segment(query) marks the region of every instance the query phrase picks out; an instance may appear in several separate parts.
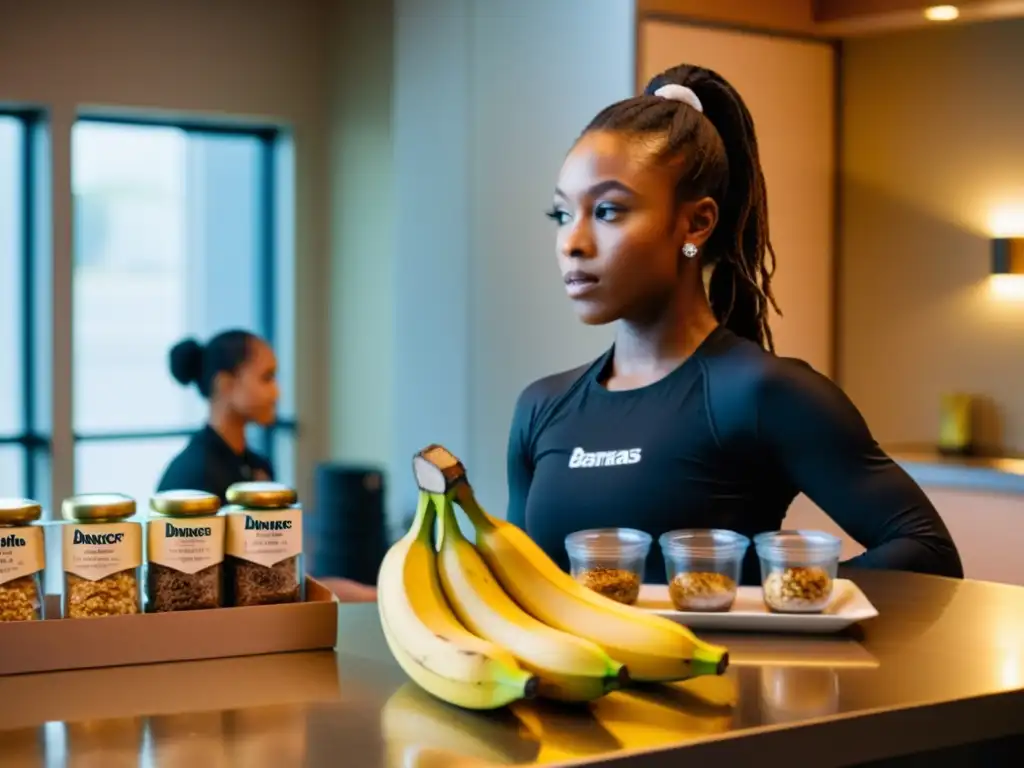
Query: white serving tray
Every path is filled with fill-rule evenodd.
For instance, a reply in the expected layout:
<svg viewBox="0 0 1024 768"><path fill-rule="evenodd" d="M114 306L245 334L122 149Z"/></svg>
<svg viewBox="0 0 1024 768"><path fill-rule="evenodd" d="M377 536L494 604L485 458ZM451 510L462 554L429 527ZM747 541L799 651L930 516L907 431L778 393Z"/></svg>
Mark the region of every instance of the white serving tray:
<svg viewBox="0 0 1024 768"><path fill-rule="evenodd" d="M667 585L644 584L642 588L636 606L681 623L693 629L707 630L817 634L835 633L853 624L878 616L878 611L854 582L844 579L835 579L833 586L833 593L829 604L821 614L786 614L770 612L764 604L761 587L743 586L738 588L736 600L729 612L685 612L675 610L670 599Z"/></svg>

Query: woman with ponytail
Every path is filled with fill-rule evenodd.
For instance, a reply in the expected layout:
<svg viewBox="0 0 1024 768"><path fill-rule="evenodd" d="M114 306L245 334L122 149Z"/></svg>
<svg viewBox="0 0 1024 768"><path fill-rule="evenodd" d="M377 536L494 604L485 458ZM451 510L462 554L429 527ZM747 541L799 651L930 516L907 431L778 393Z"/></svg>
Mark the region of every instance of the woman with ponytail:
<svg viewBox="0 0 1024 768"><path fill-rule="evenodd" d="M608 106L591 121L569 152L561 169L549 217L556 222L558 259L567 292L581 321L590 325L617 323L615 344L593 363L535 381L522 392L516 405L508 446L509 520L523 528L566 569L565 535L584 528L629 526L655 536L677 528L728 528L749 536L780 528L792 500L802 491L866 549L848 564L962 577L962 565L949 532L922 489L877 445L858 410L836 385L800 360L776 357L768 313L778 311L771 284L776 259L769 235L767 196L753 121L740 95L717 72L682 64L655 77L641 95ZM664 583L667 574L657 545L648 559L646 581ZM744 567L744 581L758 582L758 567L752 546Z"/></svg>
<svg viewBox="0 0 1024 768"><path fill-rule="evenodd" d="M254 451L247 445L246 430L250 424L268 426L274 423L279 394L276 376L277 362L271 347L254 333L241 329L230 329L217 334L203 344L190 337L174 345L169 354L169 365L172 376L182 386L194 386L209 406L205 423L193 436L185 449L170 462L159 483L157 491L186 489L199 490L217 495L226 503L227 488L235 482L273 479L273 469L267 459Z"/></svg>
<svg viewBox="0 0 1024 768"><path fill-rule="evenodd" d="M182 386L195 386L208 405L208 413L204 425L196 431L184 449L169 463L157 487L158 491L197 490L216 495L226 504L227 489L234 483L250 481L269 481L274 479L274 470L267 459L247 445L246 430L249 425L268 426L274 423L279 395L276 357L268 342L245 329L230 329L217 334L203 344L190 337L174 345L169 354L169 365L172 376ZM376 598L376 588L347 579L319 575L320 581L335 593L342 602L373 602Z"/></svg>

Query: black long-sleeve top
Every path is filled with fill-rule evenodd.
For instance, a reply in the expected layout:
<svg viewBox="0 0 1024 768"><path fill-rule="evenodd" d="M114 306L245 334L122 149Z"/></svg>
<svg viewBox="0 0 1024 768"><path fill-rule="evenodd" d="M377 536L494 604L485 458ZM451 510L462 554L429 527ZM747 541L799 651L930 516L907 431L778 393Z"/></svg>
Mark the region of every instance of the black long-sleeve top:
<svg viewBox="0 0 1024 768"><path fill-rule="evenodd" d="M266 458L247 448L240 454L236 453L221 436L209 425L205 425L193 435L186 447L170 462L158 484L157 491L180 490L196 490L217 495L225 504L227 490L233 483L257 480L272 480L274 476L273 469Z"/></svg>
<svg viewBox="0 0 1024 768"><path fill-rule="evenodd" d="M858 410L836 385L802 361L776 356L720 326L674 371L655 383L634 390L612 391L603 385L612 364L613 347L592 363L535 381L522 392L515 407L508 446L509 520L522 528L567 571L566 535L584 528L633 527L654 536L645 580L664 584L667 575L657 540L660 533L681 528L727 528L749 536L779 528L794 497L802 491L867 551L845 563L855 567L898 569L962 578L961 560L949 532L925 493L877 444ZM743 567L743 582L758 583L760 567L752 544Z"/></svg>

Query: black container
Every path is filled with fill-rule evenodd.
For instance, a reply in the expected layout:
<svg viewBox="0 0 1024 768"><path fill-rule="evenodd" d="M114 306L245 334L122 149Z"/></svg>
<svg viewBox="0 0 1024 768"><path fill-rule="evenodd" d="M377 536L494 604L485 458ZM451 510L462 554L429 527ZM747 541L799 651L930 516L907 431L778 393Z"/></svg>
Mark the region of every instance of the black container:
<svg viewBox="0 0 1024 768"><path fill-rule="evenodd" d="M388 547L386 528L384 472L379 468L359 465L325 463L317 466L315 472L315 509L307 513L305 522L306 536L306 572L315 577L334 577L347 578L366 584L376 584L378 570Z"/></svg>

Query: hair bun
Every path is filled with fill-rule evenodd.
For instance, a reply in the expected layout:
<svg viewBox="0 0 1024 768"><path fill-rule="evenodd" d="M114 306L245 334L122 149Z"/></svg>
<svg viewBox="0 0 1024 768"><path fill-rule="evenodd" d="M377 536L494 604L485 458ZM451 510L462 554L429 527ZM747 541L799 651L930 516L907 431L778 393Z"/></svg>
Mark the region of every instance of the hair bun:
<svg viewBox="0 0 1024 768"><path fill-rule="evenodd" d="M202 374L203 354L203 346L194 339L190 338L176 344L170 351L170 369L173 377L181 384L186 386L198 382Z"/></svg>

